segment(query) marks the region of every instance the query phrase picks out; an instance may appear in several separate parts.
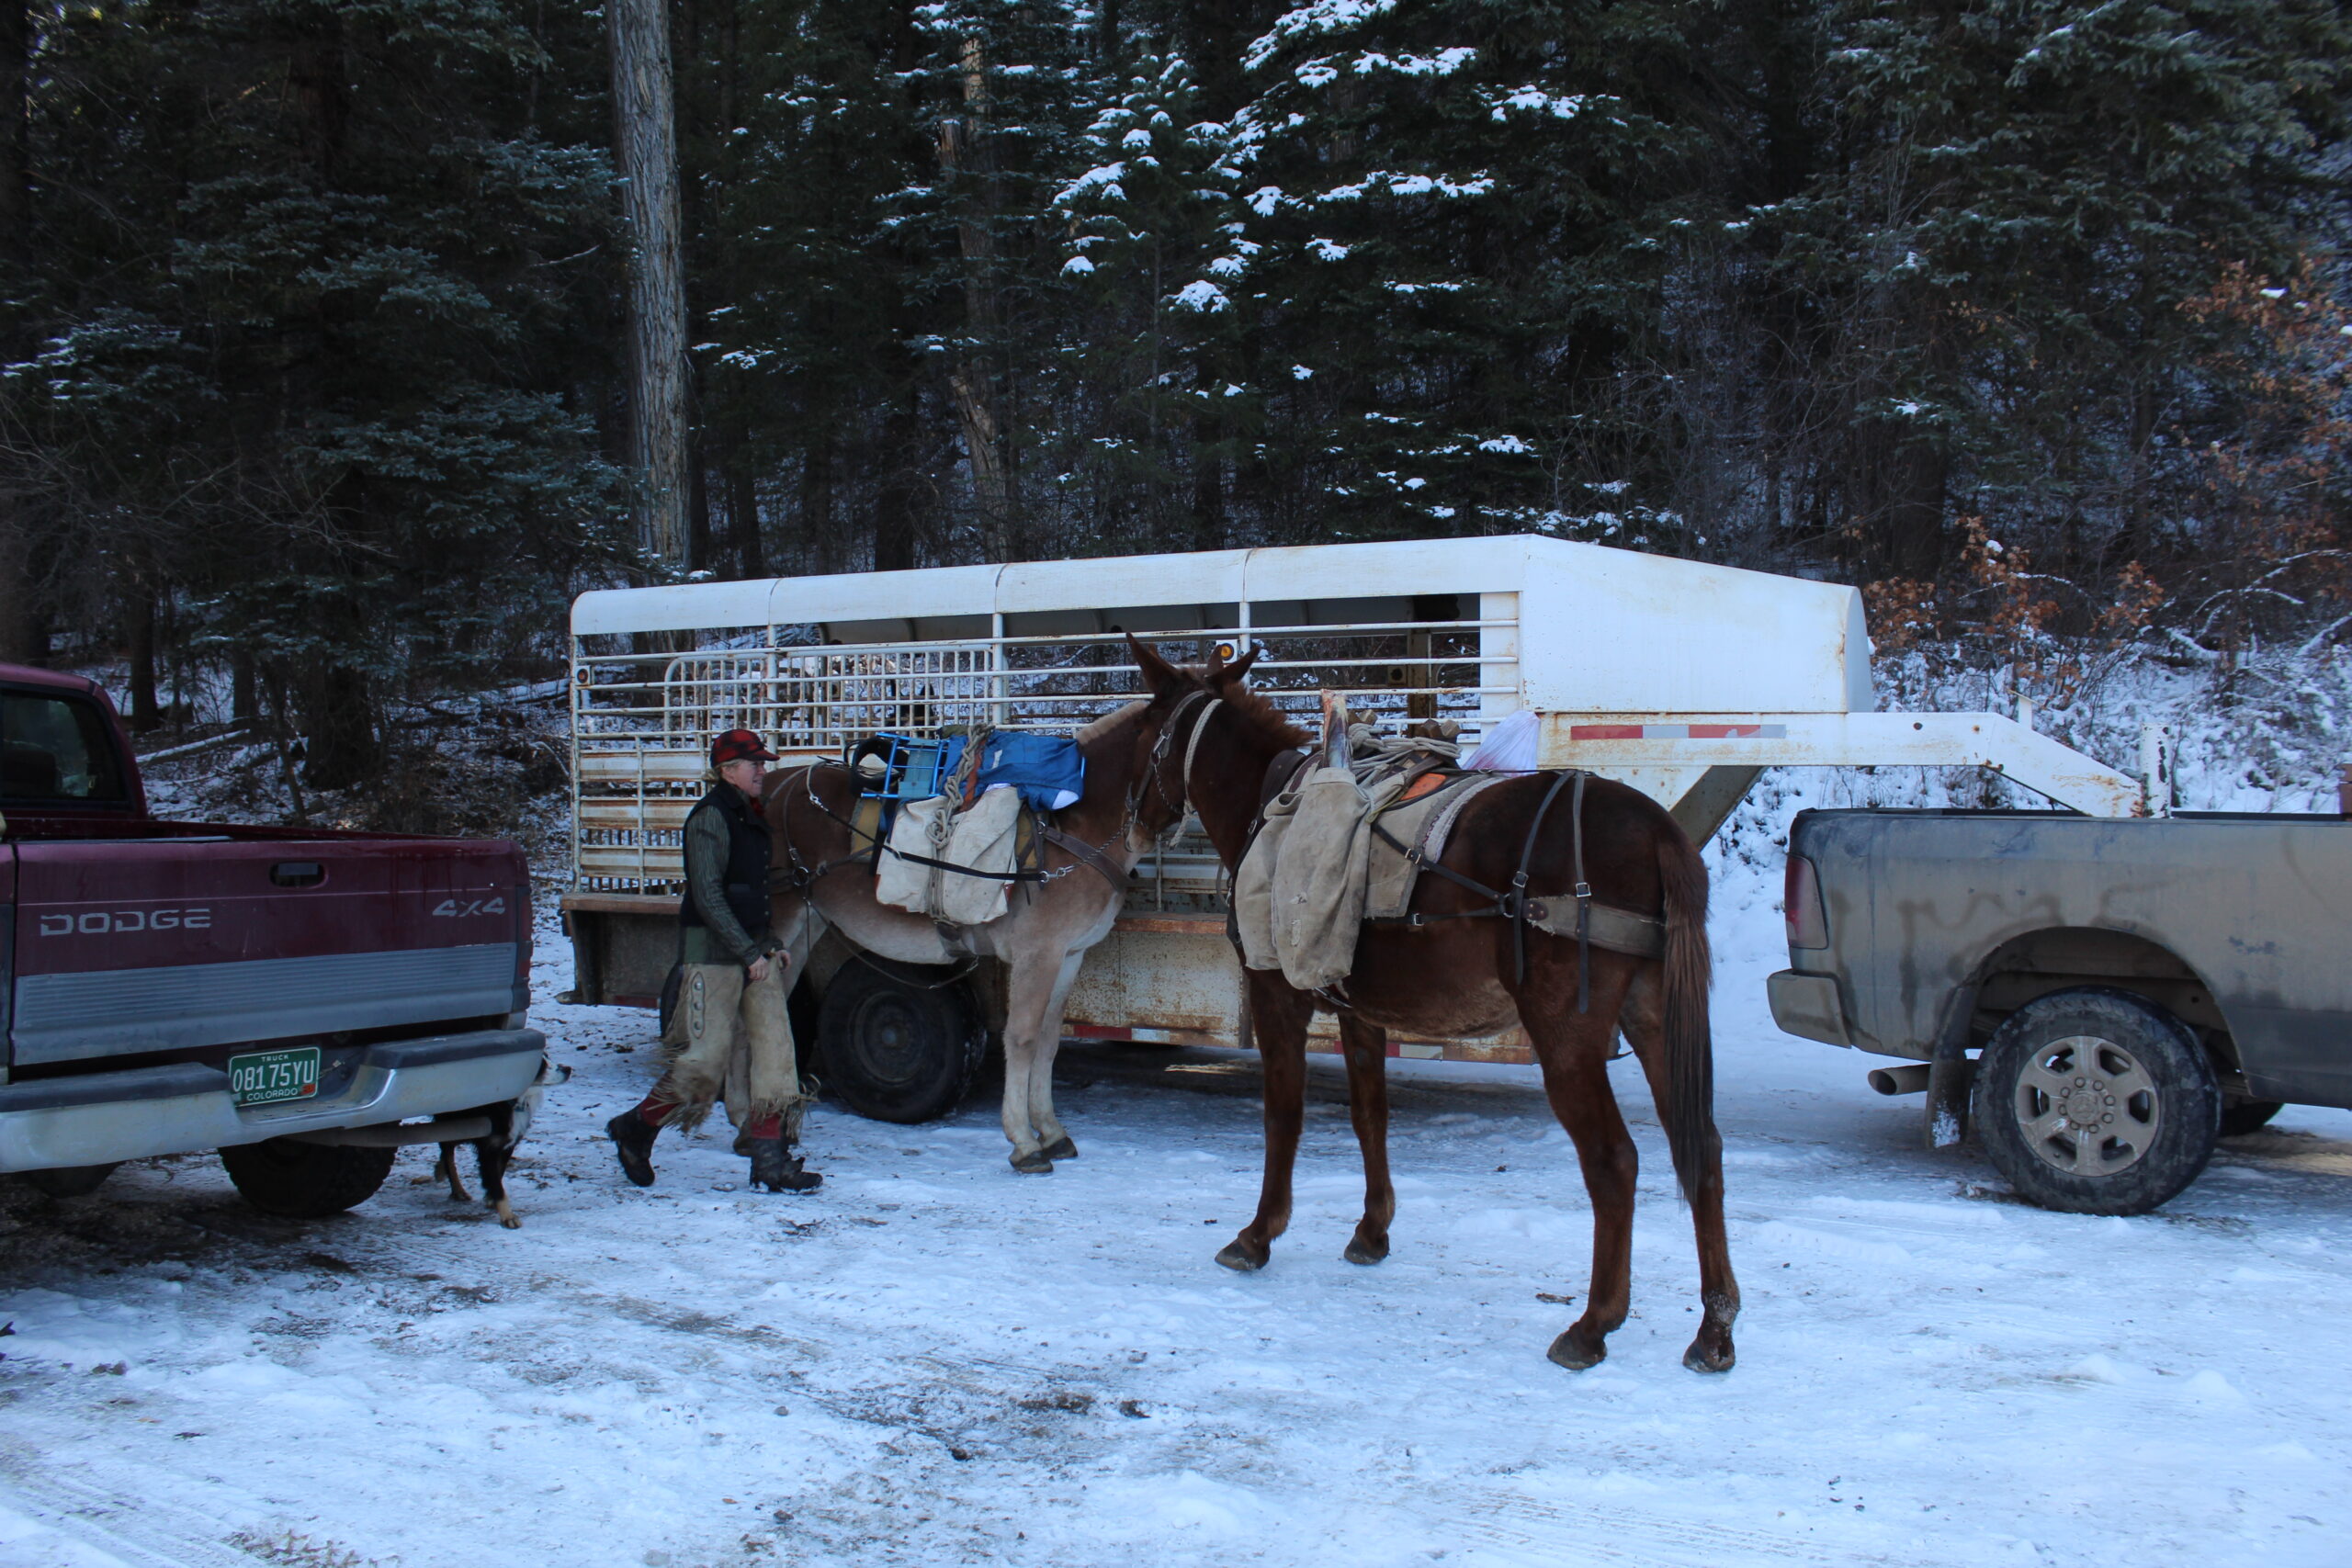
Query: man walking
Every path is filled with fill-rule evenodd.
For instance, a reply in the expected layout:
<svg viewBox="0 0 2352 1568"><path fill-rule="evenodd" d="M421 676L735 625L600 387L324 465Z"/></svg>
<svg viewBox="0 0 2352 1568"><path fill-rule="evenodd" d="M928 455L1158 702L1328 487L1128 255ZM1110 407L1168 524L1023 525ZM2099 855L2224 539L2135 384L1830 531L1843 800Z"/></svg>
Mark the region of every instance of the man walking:
<svg viewBox="0 0 2352 1568"><path fill-rule="evenodd" d="M660 1128L697 1126L731 1080L749 1104L729 1106L741 1129L735 1147L750 1156L752 1183L775 1191L808 1191L823 1181L794 1154L805 1109L786 1009L788 951L773 931L769 891L770 843L759 794L764 763L778 760L750 729L726 730L714 740L710 759L718 781L689 814L684 832L687 890L681 905L681 982L676 1005L662 1039L671 1055L668 1071L640 1104L606 1123L623 1169L632 1183L647 1187L656 1179L650 1154Z"/></svg>

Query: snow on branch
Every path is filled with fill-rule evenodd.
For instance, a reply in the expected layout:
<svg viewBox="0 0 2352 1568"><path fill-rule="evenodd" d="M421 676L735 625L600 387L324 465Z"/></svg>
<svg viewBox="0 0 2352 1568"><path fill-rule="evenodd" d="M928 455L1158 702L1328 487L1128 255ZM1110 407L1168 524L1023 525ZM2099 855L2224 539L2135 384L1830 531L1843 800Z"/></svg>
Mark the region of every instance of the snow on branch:
<svg viewBox="0 0 2352 1568"><path fill-rule="evenodd" d="M1313 4L1289 11L1277 19L1271 29L1250 45L1242 59L1246 70L1261 69L1283 44L1295 39L1341 31L1395 9L1396 0L1316 0Z"/></svg>

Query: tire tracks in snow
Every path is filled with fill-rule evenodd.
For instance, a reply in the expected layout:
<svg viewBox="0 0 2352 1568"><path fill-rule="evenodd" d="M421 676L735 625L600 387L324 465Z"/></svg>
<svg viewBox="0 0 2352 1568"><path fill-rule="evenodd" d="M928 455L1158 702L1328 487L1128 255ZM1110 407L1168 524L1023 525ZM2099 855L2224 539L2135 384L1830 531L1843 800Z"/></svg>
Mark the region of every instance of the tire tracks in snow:
<svg viewBox="0 0 2352 1568"><path fill-rule="evenodd" d="M38 1521L123 1561L130 1568L254 1568L258 1560L227 1542L237 1528L232 1522L153 1496L130 1477L121 1488L67 1472L45 1462L36 1447L17 1439L0 1438L0 1474L10 1491L36 1506L24 1510Z"/></svg>

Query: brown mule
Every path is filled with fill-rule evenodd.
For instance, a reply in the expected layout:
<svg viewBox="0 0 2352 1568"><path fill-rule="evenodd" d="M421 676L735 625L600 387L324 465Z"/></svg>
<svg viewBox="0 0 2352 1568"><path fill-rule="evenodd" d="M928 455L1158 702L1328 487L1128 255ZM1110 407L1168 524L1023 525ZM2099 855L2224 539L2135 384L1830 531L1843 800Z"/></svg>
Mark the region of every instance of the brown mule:
<svg viewBox="0 0 2352 1568"><path fill-rule="evenodd" d="M1438 919L1417 928L1367 922L1360 933L1352 971L1329 999L1291 987L1280 971L1244 970L1249 1015L1264 1069L1265 1164L1257 1214L1216 1258L1240 1271L1262 1268L1288 1222L1303 1116L1306 1033L1318 1005L1338 1011L1353 1122L1366 1173L1364 1213L1344 1254L1351 1262L1375 1264L1386 1256L1396 1200L1387 1165L1386 1034L1392 1028L1427 1038L1477 1037L1520 1022L1537 1054L1550 1106L1577 1148L1594 1216L1593 1275L1586 1310L1550 1347L1549 1359L1574 1371L1598 1364L1628 1311L1636 1156L1607 1077L1611 1042L1621 1029L1646 1074L1696 1231L1703 1320L1683 1362L1697 1371L1726 1371L1736 1360L1731 1329L1740 1305L1724 1225L1721 1141L1713 1122L1705 872L1699 853L1665 809L1630 786L1594 777L1583 800L1584 874L1599 903L1664 918L1664 956L1645 958L1595 947L1589 952L1589 1006L1579 1011L1578 942L1500 918ZM1198 671L1174 666L1129 639L1170 741L1156 750L1156 792L1190 802L1227 869L1238 869L1258 818L1270 766L1308 739L1241 681L1256 654ZM1532 896L1566 894L1575 882L1569 812L1543 810L1552 781L1533 774L1488 787L1467 805L1439 863L1487 889L1509 888L1533 838L1526 886ZM1436 874L1422 877L1410 908L1430 918L1463 915L1492 904L1459 883Z"/></svg>

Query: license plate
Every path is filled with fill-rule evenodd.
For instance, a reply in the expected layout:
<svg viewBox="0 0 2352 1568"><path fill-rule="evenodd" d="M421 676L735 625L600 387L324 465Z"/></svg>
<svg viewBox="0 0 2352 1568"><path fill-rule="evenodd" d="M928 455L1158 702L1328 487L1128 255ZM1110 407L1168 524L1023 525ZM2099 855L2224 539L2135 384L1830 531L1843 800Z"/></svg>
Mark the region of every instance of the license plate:
<svg viewBox="0 0 2352 1568"><path fill-rule="evenodd" d="M316 1046L240 1055L230 1058L228 1066L234 1102L241 1107L268 1104L311 1098L317 1093L321 1073L322 1049Z"/></svg>

